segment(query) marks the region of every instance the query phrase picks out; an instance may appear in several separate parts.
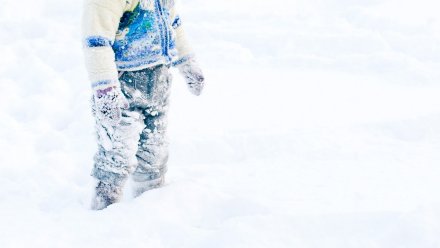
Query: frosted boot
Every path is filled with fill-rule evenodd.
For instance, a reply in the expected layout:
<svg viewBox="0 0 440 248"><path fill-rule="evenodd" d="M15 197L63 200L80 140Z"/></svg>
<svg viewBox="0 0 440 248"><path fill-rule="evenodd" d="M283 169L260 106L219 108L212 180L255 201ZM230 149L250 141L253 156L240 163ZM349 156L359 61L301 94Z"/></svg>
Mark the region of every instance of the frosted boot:
<svg viewBox="0 0 440 248"><path fill-rule="evenodd" d="M92 199L91 209L94 210L101 210L105 208L114 203L119 202L122 197L122 188L121 186L117 186L99 181L95 189L95 194L93 198Z"/></svg>
<svg viewBox="0 0 440 248"><path fill-rule="evenodd" d="M157 179L145 181L137 181L133 180L132 184L132 188L133 196L136 197L140 196L143 193L149 190L161 187L164 183L164 175L161 176L157 178Z"/></svg>

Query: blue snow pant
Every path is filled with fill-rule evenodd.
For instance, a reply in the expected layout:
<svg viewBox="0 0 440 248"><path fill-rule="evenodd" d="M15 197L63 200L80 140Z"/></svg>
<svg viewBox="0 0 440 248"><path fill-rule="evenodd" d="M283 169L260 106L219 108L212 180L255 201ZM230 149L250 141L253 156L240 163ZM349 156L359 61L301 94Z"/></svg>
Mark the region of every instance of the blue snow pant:
<svg viewBox="0 0 440 248"><path fill-rule="evenodd" d="M120 72L119 79L123 93L129 101L129 109L122 112L122 121L116 126L104 126L96 120L96 127L98 143L98 151L94 157L94 165L92 176L101 181L118 186L122 186L130 175L134 182L151 182L152 186L159 186L167 170L168 150L168 143L166 138L167 114L171 82L171 75L167 66L160 65L142 70Z"/></svg>

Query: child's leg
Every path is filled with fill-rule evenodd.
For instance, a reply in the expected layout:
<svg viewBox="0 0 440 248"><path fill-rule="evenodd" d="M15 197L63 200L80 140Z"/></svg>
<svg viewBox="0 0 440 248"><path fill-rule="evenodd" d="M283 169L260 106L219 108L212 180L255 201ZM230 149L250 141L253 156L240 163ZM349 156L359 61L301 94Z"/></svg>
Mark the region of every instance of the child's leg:
<svg viewBox="0 0 440 248"><path fill-rule="evenodd" d="M128 177L134 170L137 164L136 156L140 134L144 128L143 117L141 113L134 111L131 109L122 111L122 118L120 123L116 126L107 126L97 120L96 123L96 128L98 139L98 151L94 158L94 166L92 174L98 181L95 191L95 195L92 201L92 209L102 209L113 203L118 202L122 196L122 189ZM131 105L132 99L127 98Z"/></svg>
<svg viewBox="0 0 440 248"><path fill-rule="evenodd" d="M146 128L142 132L140 140L138 154L137 152L138 165L132 176L134 184L134 195L137 196L146 191L153 188L160 187L164 182L164 176L167 170L168 152L168 142L166 138L166 112L158 112L154 115L150 115L146 116L145 121Z"/></svg>
<svg viewBox="0 0 440 248"><path fill-rule="evenodd" d="M123 91L131 98L133 98L133 106L143 114L145 127L140 136L138 150L136 154L138 165L132 176L135 197L145 191L162 185L167 168L168 152L168 143L166 138L167 118L167 114L171 81L171 76L166 66L157 66L155 67L134 72L125 72L121 78L124 83Z"/></svg>

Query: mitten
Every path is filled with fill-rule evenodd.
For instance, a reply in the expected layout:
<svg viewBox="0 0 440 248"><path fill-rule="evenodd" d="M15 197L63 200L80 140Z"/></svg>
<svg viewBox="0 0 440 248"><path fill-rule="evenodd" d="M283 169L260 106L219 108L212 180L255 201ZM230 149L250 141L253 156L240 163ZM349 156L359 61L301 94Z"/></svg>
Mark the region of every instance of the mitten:
<svg viewBox="0 0 440 248"><path fill-rule="evenodd" d="M94 112L96 117L101 123L105 125L116 126L120 121L122 117L122 109L128 109L130 104L122 92L119 86L110 86L105 88L103 87L95 89L94 96Z"/></svg>
<svg viewBox="0 0 440 248"><path fill-rule="evenodd" d="M204 85L204 78L203 74L201 70L194 59L190 59L186 61L177 66L180 72L184 77L185 79L190 92L195 95L198 96L200 95L203 89Z"/></svg>

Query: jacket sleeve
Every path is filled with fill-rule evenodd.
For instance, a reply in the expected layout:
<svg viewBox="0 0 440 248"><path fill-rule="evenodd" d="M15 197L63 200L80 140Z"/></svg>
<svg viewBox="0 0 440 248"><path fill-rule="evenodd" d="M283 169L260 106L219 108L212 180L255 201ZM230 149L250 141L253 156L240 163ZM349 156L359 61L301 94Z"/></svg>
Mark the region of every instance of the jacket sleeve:
<svg viewBox="0 0 440 248"><path fill-rule="evenodd" d="M85 63L89 78L90 81L93 88L103 88L105 87L119 85L118 77L118 73L115 62L115 56L112 47L119 24L120 19L123 15L125 4L125 0L85 0L82 21L82 34Z"/></svg>
<svg viewBox="0 0 440 248"><path fill-rule="evenodd" d="M185 62L191 58L195 57L194 56L193 52L186 38L186 37L182 23L182 22L178 13L175 6L171 10L171 14L172 26L174 30L175 34L176 42L176 48L178 52L178 60L172 64L176 66Z"/></svg>

